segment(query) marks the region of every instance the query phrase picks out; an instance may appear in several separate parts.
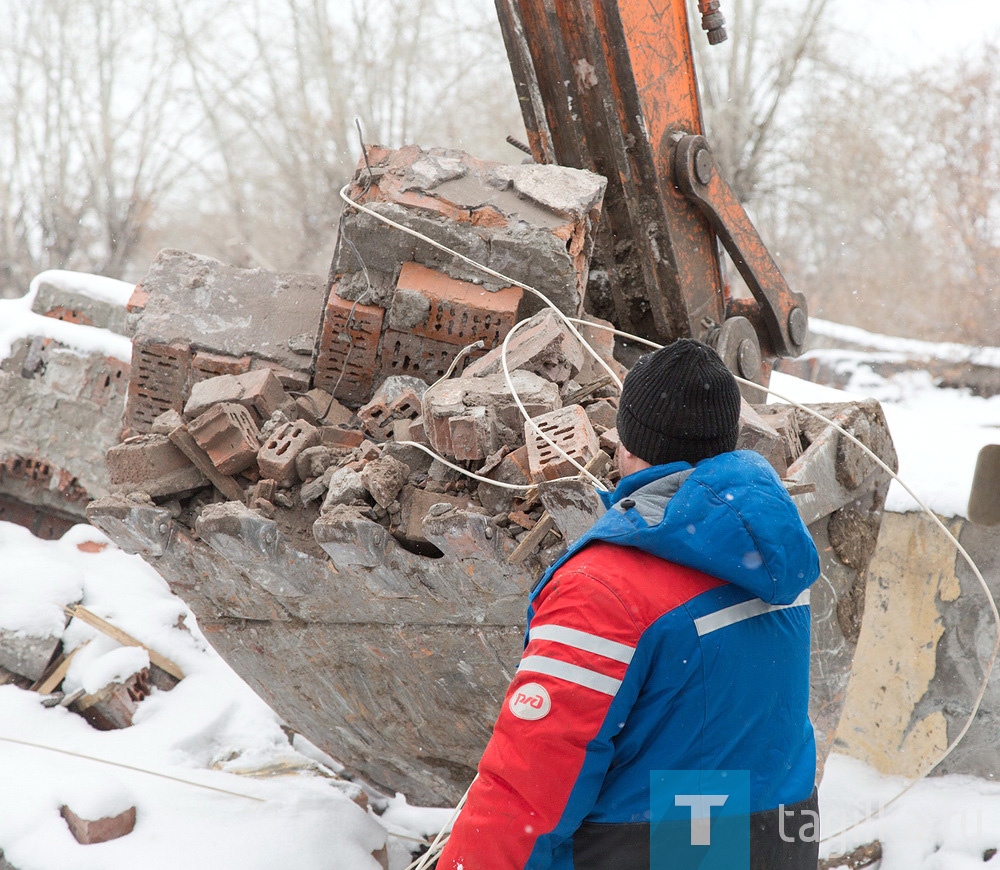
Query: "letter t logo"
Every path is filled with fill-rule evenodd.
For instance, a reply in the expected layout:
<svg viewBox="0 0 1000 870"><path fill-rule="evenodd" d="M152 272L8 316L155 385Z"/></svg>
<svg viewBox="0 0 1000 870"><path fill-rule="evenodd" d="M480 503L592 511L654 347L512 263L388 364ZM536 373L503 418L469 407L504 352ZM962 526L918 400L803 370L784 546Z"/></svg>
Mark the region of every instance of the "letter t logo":
<svg viewBox="0 0 1000 870"><path fill-rule="evenodd" d="M714 795L680 794L675 796L675 806L688 806L691 810L691 846L711 846L711 807L722 807L726 802L729 795Z"/></svg>

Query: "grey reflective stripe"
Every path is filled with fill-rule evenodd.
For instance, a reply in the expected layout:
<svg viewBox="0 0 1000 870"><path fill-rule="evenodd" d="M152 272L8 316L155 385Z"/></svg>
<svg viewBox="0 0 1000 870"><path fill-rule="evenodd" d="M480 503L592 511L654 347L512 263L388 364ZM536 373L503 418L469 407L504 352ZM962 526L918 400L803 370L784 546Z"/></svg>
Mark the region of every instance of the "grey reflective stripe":
<svg viewBox="0 0 1000 870"><path fill-rule="evenodd" d="M759 599L752 599L703 616L694 620L698 635L702 636L733 624L767 613L800 606L809 605L809 589L802 592L790 605L770 605Z"/></svg>
<svg viewBox="0 0 1000 870"><path fill-rule="evenodd" d="M630 663L636 648L572 628L549 624L548 625L532 626L529 631L529 640L547 640L556 642L588 652L594 653L626 664Z"/></svg>
<svg viewBox="0 0 1000 870"><path fill-rule="evenodd" d="M518 667L518 671L541 673L589 688L607 695L614 696L621 685L621 681L594 671L545 656L528 656L522 659Z"/></svg>

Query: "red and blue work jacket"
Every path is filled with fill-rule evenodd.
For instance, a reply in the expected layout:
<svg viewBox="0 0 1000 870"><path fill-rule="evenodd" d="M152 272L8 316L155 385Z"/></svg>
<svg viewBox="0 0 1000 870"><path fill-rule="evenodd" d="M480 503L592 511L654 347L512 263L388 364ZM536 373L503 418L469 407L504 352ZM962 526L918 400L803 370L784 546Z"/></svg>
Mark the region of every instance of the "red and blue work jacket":
<svg viewBox="0 0 1000 870"><path fill-rule="evenodd" d="M775 471L756 453L738 450L701 461L651 467L626 477L606 500L607 512L540 580L530 598L525 647L467 801L437 867L443 870L583 870L592 865L584 855L604 855L614 867L629 867L630 845L648 850L651 770L736 770L749 772L741 804L753 813L808 800L815 785L815 743L808 715L810 620L807 589L820 573L816 547Z"/></svg>

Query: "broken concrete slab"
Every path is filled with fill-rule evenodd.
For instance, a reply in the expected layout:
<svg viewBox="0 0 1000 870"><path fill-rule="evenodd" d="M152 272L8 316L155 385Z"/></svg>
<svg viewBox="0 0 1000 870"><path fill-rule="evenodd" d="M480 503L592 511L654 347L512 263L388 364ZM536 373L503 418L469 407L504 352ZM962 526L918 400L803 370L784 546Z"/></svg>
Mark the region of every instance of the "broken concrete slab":
<svg viewBox="0 0 1000 870"><path fill-rule="evenodd" d="M584 362L584 350L580 343L556 314L549 308L531 317L524 326L520 327L508 343L506 358L508 370L521 369L532 372L554 383L562 384L574 377L580 372ZM495 375L502 371L501 357L503 348L499 347L467 366L464 375L469 376Z"/></svg>
<svg viewBox="0 0 1000 870"><path fill-rule="evenodd" d="M328 283L319 276L296 273L275 273L260 269L241 269L204 256L167 248L159 253L142 280L146 300L141 312L137 312L135 330L153 340L170 343L185 335L202 350L237 357L244 356L251 347L253 357L272 361L293 371L308 373L312 370L312 355L304 356L289 347L302 335L317 336Z"/></svg>
<svg viewBox="0 0 1000 870"><path fill-rule="evenodd" d="M30 308L34 313L76 323L110 330L121 335L127 335L125 306L109 299L99 298L94 294L72 289L72 284L68 285L46 278L46 273L42 272L33 283L36 292Z"/></svg>
<svg viewBox="0 0 1000 870"><path fill-rule="evenodd" d="M477 160L461 152L444 149L422 150L412 145L395 151L369 146L366 157L376 180L370 184L367 165L361 163L349 195L367 206L431 236L461 253L541 290L564 312L575 315L581 309L591 251L606 180L584 171L551 166L509 166ZM495 280L426 244L398 233L388 233L369 216L346 209L341 224L341 235L331 271L337 275L358 272L357 252L369 267L391 275L409 259L459 280L487 283ZM422 187L420 182L445 176L425 169L443 160L462 169L430 187ZM402 324L411 323L416 315L405 295L392 321ZM541 303L525 298L522 313L538 310Z"/></svg>

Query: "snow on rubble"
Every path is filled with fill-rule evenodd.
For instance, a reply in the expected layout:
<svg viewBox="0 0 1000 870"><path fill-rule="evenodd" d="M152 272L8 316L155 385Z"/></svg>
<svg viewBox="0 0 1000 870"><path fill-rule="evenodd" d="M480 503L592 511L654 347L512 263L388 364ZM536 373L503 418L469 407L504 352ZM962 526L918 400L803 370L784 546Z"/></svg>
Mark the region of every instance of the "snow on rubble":
<svg viewBox="0 0 1000 870"><path fill-rule="evenodd" d="M41 541L19 526L0 521L0 595L20 583L22 611L29 609L32 594L43 625L21 622L23 630L50 627L52 602L82 597L82 604L180 664L186 677L169 692L155 690L139 705L132 728L96 731L82 717L62 707L44 708L40 694L8 685L0 686L0 735L132 765L259 799L229 795L25 746L0 743L0 763L6 787L0 789L0 846L7 861L19 870L53 870L71 866L80 870L157 870L161 868L328 868L333 863L347 870L377 870L379 863L372 855L386 845L385 825L359 805L360 788L334 776L330 759L320 764L293 748L275 716L207 645L187 608L140 558L124 554L92 527L76 526L57 541ZM80 845L59 814L64 803L79 813L118 813L124 804L137 807L135 831L105 844ZM119 659L146 655L145 650L118 646L75 619L63 635L67 647L105 643L111 646L81 669L80 680L107 678L142 663ZM427 816L414 809L394 830L422 837ZM389 850L397 863L409 854L395 839ZM296 744L313 756L323 758L297 737ZM5 613L9 597L0 598Z"/></svg>
<svg viewBox="0 0 1000 870"><path fill-rule="evenodd" d="M72 297L84 298L98 305L124 309L134 288L133 284L101 276L63 270L49 270L38 274L32 281L28 293L18 298L0 300L0 361L9 356L16 341L31 336L52 339L80 353L99 353L128 363L132 358L131 340L108 329L99 328L46 315L44 311L36 311L36 301L44 285L55 287Z"/></svg>

